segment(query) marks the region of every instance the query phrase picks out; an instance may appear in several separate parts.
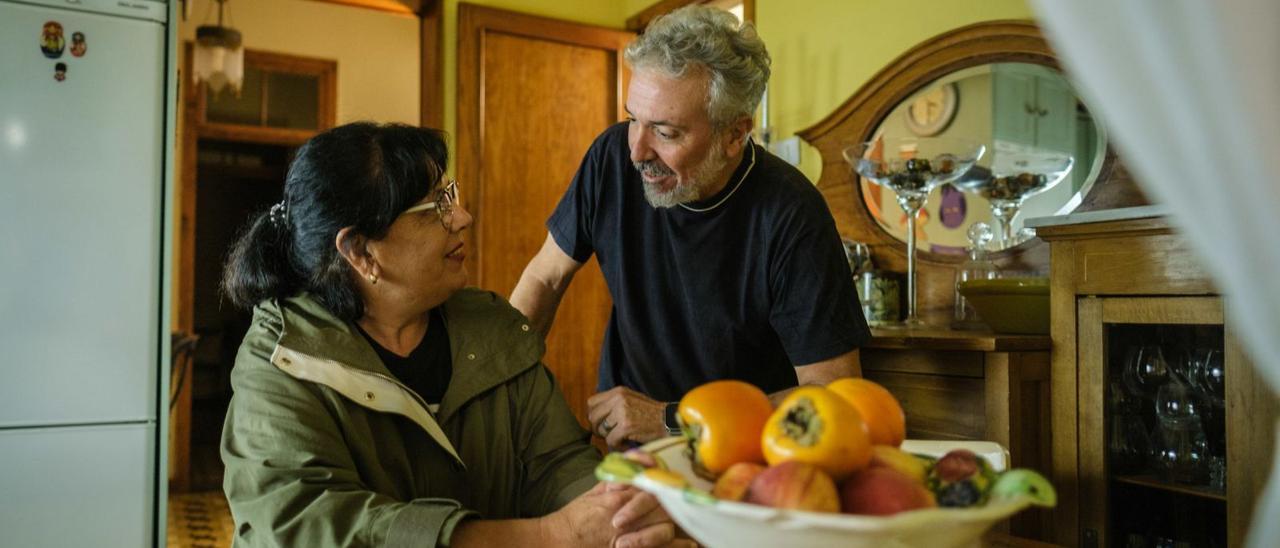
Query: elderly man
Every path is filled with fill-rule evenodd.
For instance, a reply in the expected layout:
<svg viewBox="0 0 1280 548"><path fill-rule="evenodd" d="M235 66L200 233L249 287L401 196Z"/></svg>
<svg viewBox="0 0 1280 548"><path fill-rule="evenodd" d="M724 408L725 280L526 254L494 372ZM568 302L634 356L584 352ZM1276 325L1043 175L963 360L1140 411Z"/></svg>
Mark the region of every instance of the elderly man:
<svg viewBox="0 0 1280 548"><path fill-rule="evenodd" d="M674 426L675 403L692 387L720 378L750 381L777 399L799 384L822 384L843 376L860 375L857 349L869 336L833 219L821 195L801 173L750 140L754 114L769 76L769 54L750 23L741 25L727 12L693 5L656 20L624 53L633 71L626 103L628 121L610 127L594 141L565 195L548 221L549 237L523 273L510 299L545 335L572 276L595 253L614 302L600 358L598 392L588 400L591 426L614 448L666 436Z"/></svg>

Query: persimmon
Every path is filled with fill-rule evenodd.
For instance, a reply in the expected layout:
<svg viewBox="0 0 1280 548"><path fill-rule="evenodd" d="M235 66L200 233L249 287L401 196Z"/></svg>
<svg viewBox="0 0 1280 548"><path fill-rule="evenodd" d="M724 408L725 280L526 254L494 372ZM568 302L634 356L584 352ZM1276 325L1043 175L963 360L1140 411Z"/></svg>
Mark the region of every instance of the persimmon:
<svg viewBox="0 0 1280 548"><path fill-rule="evenodd" d="M822 386L803 386L790 393L769 418L760 441L766 459L771 466L786 461L799 461L817 466L838 481L867 466L872 456L870 437L865 423L855 408L836 393Z"/></svg>
<svg viewBox="0 0 1280 548"><path fill-rule="evenodd" d="M773 409L767 395L759 388L746 382L734 380L721 380L703 384L686 393L676 409L683 435L690 439L696 472L702 475L718 476L735 463L744 462L764 463L760 441L761 432Z"/></svg>
<svg viewBox="0 0 1280 548"><path fill-rule="evenodd" d="M905 438L905 414L898 400L884 387L872 381L861 378L842 378L828 384L827 388L840 396L858 410L867 426L873 444L899 447Z"/></svg>

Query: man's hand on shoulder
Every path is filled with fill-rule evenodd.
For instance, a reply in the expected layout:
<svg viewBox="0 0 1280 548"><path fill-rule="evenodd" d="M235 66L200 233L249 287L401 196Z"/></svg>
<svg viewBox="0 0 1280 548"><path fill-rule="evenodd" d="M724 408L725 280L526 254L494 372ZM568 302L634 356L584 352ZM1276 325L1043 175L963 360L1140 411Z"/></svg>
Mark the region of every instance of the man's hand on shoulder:
<svg viewBox="0 0 1280 548"><path fill-rule="evenodd" d="M667 431L664 420L664 404L628 388L619 386L592 396L588 399L588 416L593 432L605 439L610 448L622 448L627 441L643 443L667 436Z"/></svg>

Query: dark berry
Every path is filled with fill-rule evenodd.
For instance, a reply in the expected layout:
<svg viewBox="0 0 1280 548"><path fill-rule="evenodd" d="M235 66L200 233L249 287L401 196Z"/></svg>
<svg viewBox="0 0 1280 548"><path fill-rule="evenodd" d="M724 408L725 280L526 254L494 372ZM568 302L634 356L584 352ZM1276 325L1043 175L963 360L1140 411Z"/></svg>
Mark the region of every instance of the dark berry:
<svg viewBox="0 0 1280 548"><path fill-rule="evenodd" d="M911 173L919 173L931 171L930 161L926 159L908 159L905 164L906 170Z"/></svg>
<svg viewBox="0 0 1280 548"><path fill-rule="evenodd" d="M941 489L937 494L937 502L940 507L967 507L978 503L981 497L980 492L973 483L966 481L956 483L953 483Z"/></svg>

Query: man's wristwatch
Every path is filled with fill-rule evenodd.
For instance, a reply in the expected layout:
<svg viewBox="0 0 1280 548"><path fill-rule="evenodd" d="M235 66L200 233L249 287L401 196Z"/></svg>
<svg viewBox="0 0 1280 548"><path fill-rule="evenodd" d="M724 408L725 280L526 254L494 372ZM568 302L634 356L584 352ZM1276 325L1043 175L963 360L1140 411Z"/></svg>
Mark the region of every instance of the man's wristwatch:
<svg viewBox="0 0 1280 548"><path fill-rule="evenodd" d="M664 408L664 422L668 435L674 436L682 434L677 417L678 402L666 402Z"/></svg>

